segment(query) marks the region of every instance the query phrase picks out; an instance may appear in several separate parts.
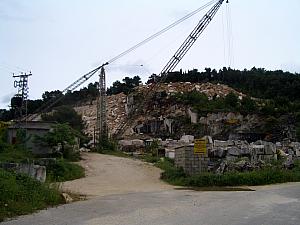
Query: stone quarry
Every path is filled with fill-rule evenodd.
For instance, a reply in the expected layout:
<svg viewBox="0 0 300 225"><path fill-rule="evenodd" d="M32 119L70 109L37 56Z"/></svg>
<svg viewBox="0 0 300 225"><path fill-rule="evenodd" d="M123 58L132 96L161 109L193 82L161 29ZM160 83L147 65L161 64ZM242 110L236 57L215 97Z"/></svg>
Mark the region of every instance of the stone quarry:
<svg viewBox="0 0 300 225"><path fill-rule="evenodd" d="M300 144L293 139L293 131L288 123L286 128L279 127L283 132L277 135L282 139L269 138L263 130L266 123L265 119L261 115L255 114L244 114L233 112L217 112L199 115L191 108L170 100L174 94L195 91L206 94L210 100L214 97L224 97L230 93L235 93L241 100L245 95L225 85L208 83L196 84L192 84L188 82L160 84L155 88L155 98L144 106L143 112L136 116L119 142L120 150L127 152L143 152L156 139L160 145L159 149L164 151L164 156L175 159L176 166L184 168L186 174L192 174L200 172L211 171L218 173L222 173L233 170L240 171L246 171L261 168L280 157L285 159L285 167L292 167L294 159L300 157ZM108 125L109 131L111 135L117 131L120 125L124 124L128 118L128 115L135 110L138 103L151 90L153 84L137 86L132 93L128 95L122 93L107 97ZM85 132L92 138L96 124L96 108L97 102L94 101L89 104L75 107L76 111L81 114L86 124ZM204 156L194 155L194 135L199 138L207 134L207 154ZM195 134L191 127L195 127L202 130L204 134ZM187 119L188 129L181 129L185 125L179 122Z"/></svg>
<svg viewBox="0 0 300 225"><path fill-rule="evenodd" d="M154 111L145 112L145 114L139 116L129 128L127 134L132 135L136 133L143 133L144 129L140 129L144 126L153 126L150 129L151 133L156 132L156 124L162 123L165 128L171 132L172 132L172 121L167 119L170 117L187 116L187 109L181 106L182 105L162 105L156 109L161 116L153 115ZM206 94L210 98L215 96L219 97L223 97L232 92L241 98L246 95L236 91L226 85L206 83L192 84L188 82L177 82L179 83L160 84L155 88L155 92L158 93L164 92L168 95L161 97L162 99L177 93L183 93L193 91L195 91ZM109 133L114 135L122 123L123 125L127 118L128 113L134 108L136 103L131 95L128 96L122 93L110 96L107 97L107 114ZM73 108L82 116L82 118L86 125L85 133L92 137L96 126L96 113L97 101L92 101ZM139 96L144 96L153 84L141 85L135 88L134 95ZM160 102L156 103L160 105Z"/></svg>
<svg viewBox="0 0 300 225"><path fill-rule="evenodd" d="M107 97L108 111L107 115L108 123L108 127L111 134L115 133L120 124L124 123L126 119L126 113L125 109L126 101L126 95L122 93L119 94L110 96ZM96 128L97 106L97 101L94 101L90 104L86 104L79 106L75 107L76 112L83 116L82 117L82 118L85 123L86 127L85 128L85 133L92 137L93 137L95 126Z"/></svg>

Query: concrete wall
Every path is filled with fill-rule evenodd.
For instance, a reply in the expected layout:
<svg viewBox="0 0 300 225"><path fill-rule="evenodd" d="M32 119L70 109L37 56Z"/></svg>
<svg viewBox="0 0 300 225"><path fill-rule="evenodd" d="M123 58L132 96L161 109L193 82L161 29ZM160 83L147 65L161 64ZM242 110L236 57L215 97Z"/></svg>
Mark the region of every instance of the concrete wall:
<svg viewBox="0 0 300 225"><path fill-rule="evenodd" d="M190 115L191 123L193 124L197 124L198 122L198 114L194 112L192 112L192 111L189 107L188 112L189 117Z"/></svg>
<svg viewBox="0 0 300 225"><path fill-rule="evenodd" d="M52 153L52 149L49 147L45 146L41 146L36 143L35 142L35 136L43 136L48 133L49 130L28 129L26 132L27 132L27 136L26 146L32 153L42 155L48 154ZM15 129L9 129L8 132L8 139L9 143L14 144L13 141L16 138L17 134L17 130Z"/></svg>
<svg viewBox="0 0 300 225"><path fill-rule="evenodd" d="M45 182L46 178L46 167L32 164L26 164L20 163L22 164L14 163L1 163L0 166L0 168L2 168L6 170L12 170L16 172L16 173L25 174L41 182Z"/></svg>
<svg viewBox="0 0 300 225"><path fill-rule="evenodd" d="M51 127L56 123L48 122L33 121L29 121L27 122L23 122L16 124L13 125L8 128L8 142L12 144L15 144L16 139L18 130L23 128L25 132L26 130L26 147L30 150L35 154L43 155L52 153L52 149L50 147L38 145L35 141L35 136L43 136L48 133L51 129Z"/></svg>

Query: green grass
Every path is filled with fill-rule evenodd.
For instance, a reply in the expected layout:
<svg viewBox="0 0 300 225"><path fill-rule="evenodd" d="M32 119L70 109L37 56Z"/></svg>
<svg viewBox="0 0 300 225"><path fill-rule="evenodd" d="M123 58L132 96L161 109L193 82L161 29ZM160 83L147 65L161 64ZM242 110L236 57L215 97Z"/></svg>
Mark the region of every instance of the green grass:
<svg viewBox="0 0 300 225"><path fill-rule="evenodd" d="M31 213L37 210L56 205L63 203L63 200L58 190L50 188L48 184L43 184L27 176L13 173L5 171L0 168L0 221L3 221L5 218Z"/></svg>
<svg viewBox="0 0 300 225"><path fill-rule="evenodd" d="M0 162L12 162L16 163L21 162L28 159L33 159L33 158L32 154L28 151L27 150L15 147L11 147L10 145L10 147L3 149L4 150L0 152Z"/></svg>
<svg viewBox="0 0 300 225"><path fill-rule="evenodd" d="M47 181L54 182L61 182L73 180L81 178L85 176L85 173L84 168L79 165L65 161L66 160L58 160L57 163L47 166Z"/></svg>
<svg viewBox="0 0 300 225"><path fill-rule="evenodd" d="M295 169L289 170L282 169L276 166L262 169L249 172L229 172L222 175L215 174L211 173L202 173L197 175L189 176L184 173L182 169L175 168L174 163L170 160L165 160L157 163L157 166L164 170L162 174L161 178L167 182L174 185L193 187L197 187L230 186L245 186L243 185L251 186L272 184L290 182L300 182L300 164L296 163Z"/></svg>

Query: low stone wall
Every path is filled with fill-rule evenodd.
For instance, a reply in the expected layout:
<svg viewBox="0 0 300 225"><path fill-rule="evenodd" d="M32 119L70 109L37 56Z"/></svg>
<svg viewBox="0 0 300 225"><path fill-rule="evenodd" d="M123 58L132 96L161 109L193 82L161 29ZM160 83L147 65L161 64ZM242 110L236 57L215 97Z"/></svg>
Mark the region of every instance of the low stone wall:
<svg viewBox="0 0 300 225"><path fill-rule="evenodd" d="M45 182L46 178L46 167L32 164L18 163L1 163L0 165L0 169L1 168L5 170L11 170L17 172L15 173L20 173L25 174L41 182Z"/></svg>
<svg viewBox="0 0 300 225"><path fill-rule="evenodd" d="M184 168L183 169L186 174L192 175L203 172L207 172L208 170L208 166L209 158L205 155L194 154L194 144L186 146L175 148L175 163L176 167L180 168Z"/></svg>

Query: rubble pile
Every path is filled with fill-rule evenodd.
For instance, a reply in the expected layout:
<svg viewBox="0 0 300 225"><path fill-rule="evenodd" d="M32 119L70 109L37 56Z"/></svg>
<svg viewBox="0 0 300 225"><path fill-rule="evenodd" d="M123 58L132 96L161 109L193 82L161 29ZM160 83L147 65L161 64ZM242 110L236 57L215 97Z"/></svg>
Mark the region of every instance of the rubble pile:
<svg viewBox="0 0 300 225"><path fill-rule="evenodd" d="M194 145L191 141L183 146L179 146L175 147L175 163L177 167L182 167L187 174L195 174L201 172L201 171L194 168L204 168L199 166L201 164L206 166L205 171L209 171L221 174L230 171L237 171L241 172L250 171L272 166L272 162L277 161L279 156L283 161L281 165L284 168L290 169L294 167L294 162L300 158L300 142L279 142L275 144L271 142L262 141L260 140L255 142L249 143L247 141L235 140L229 140L225 141L215 140L213 142L211 136L206 136L207 144L206 143L207 153L199 158L199 154L194 154ZM170 150L166 148L166 155L168 158L168 153ZM193 165L190 165L191 161Z"/></svg>
<svg viewBox="0 0 300 225"><path fill-rule="evenodd" d="M249 171L262 168L270 162L277 159L277 150L276 145L270 142L261 141L257 141L249 144L247 141L233 141L235 140L221 141L215 140L209 153L209 156L211 160L210 168L209 169L221 174L228 171L241 171L239 172Z"/></svg>
<svg viewBox="0 0 300 225"><path fill-rule="evenodd" d="M107 100L108 108L107 116L109 133L112 134L116 133L117 130L121 124L125 123L126 117L125 107L126 101L126 95L122 93L119 94L110 96L109 95Z"/></svg>
<svg viewBox="0 0 300 225"><path fill-rule="evenodd" d="M126 116L125 109L126 99L126 95L122 93L119 94L110 96L107 97L107 117L109 133L114 133L116 130L120 125L121 124L125 122ZM95 127L96 127L97 113L97 101L93 101L92 104L88 104L80 106L73 108L77 111L76 112L83 116L82 117L82 118L85 123L86 127L85 128L85 133L90 136L93 136Z"/></svg>
<svg viewBox="0 0 300 225"><path fill-rule="evenodd" d="M206 94L210 100L211 99L215 96L218 98L219 97L224 97L230 93L232 92L241 98L245 96L243 93L237 91L230 87L226 85L221 84L203 83L177 82L179 83L170 83L166 84L166 83L157 84L157 86L155 89L156 92L165 92L169 95L171 95L177 93L183 93L188 92L195 91ZM151 89L151 88L153 84L148 84L150 85L140 85L140 86L136 88L136 91L143 93L147 92L147 90Z"/></svg>

